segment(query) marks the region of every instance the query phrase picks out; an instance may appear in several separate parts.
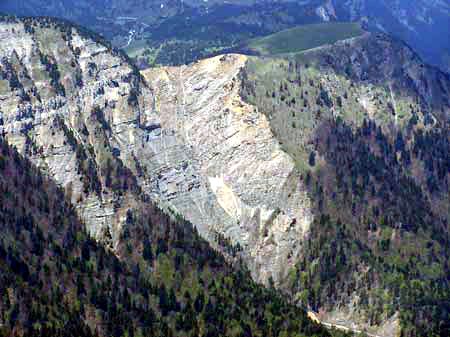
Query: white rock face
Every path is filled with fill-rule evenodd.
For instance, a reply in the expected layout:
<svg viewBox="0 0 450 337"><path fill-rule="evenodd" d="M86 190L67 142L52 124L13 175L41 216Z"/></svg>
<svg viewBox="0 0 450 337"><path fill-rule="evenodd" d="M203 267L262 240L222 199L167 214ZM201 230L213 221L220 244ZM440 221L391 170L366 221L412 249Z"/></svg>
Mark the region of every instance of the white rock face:
<svg viewBox="0 0 450 337"><path fill-rule="evenodd" d="M223 233L235 243L239 242L249 256L251 269L258 280L267 281L271 275L276 281L287 271L290 261L294 261L312 219L309 200L298 181L293 161L281 148L271 131L266 117L254 107L243 102L239 95L240 84L238 78L239 72L246 62L246 57L238 55L226 55L202 61L187 67L149 70L143 74L155 89L156 109L163 130L185 146L182 157L178 157L178 163L185 161L186 169L195 167L196 176L186 180L190 175L180 171L170 170L163 172L159 192L161 197L168 200L178 211L195 224L207 235L212 229ZM158 142L171 144L161 147L162 154L157 158L166 158L168 167L174 167L172 155L166 153L174 144L170 138Z"/></svg>
<svg viewBox="0 0 450 337"><path fill-rule="evenodd" d="M241 100L239 93L240 84L238 74L247 61L244 56L233 55L217 57L184 67L155 69L145 72L146 84L123 57L110 51L103 45L83 36L74 29L55 28L54 24L33 26L33 31L23 22L0 23L0 35L4 37L0 43L1 67L0 88L1 112L3 123L0 127L9 141L43 169L67 190L91 233L101 240L109 230L114 243L127 210L137 199L120 185L115 187L114 177L126 175L123 171L117 172L117 160L135 176L141 189L166 208L171 208L192 222L206 238L212 239L215 232L220 232L242 246L255 279L265 282L271 277L276 281L283 277L300 252L302 241L311 224L310 201L302 187L292 159L281 148L264 114ZM21 84L15 87L13 76Z"/></svg>

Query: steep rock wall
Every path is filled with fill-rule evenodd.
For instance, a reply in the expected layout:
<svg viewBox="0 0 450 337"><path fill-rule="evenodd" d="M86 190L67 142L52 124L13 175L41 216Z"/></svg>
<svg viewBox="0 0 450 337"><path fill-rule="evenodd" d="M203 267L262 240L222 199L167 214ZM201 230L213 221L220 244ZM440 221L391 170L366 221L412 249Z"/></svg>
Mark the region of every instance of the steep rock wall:
<svg viewBox="0 0 450 337"><path fill-rule="evenodd" d="M0 50L1 60L0 95L1 131L12 145L31 158L70 193L79 213L94 236L101 237L106 229L115 237L118 225L123 217L129 197L127 191L120 191L105 180L111 173L111 167L105 167L107 162L119 162L121 156L126 162L128 148L135 143L137 127L146 121L146 114L151 107L143 100L141 94L151 98L151 90L143 84L137 71L133 69L122 55L113 52L105 45L92 39L71 26L49 20L42 19L25 21L11 20L0 24Z"/></svg>
<svg viewBox="0 0 450 337"><path fill-rule="evenodd" d="M256 279L265 282L271 277L276 281L284 276L300 251L302 240L307 233L312 216L309 210L309 200L299 181L293 160L283 151L271 131L267 118L258 109L243 102L240 97L240 73L246 62L246 57L235 55L221 56L179 68L160 68L146 72L146 82L121 54L110 49L105 44L69 25L47 19L33 20L10 20L0 25L0 42L1 66L0 93L2 122L1 130L8 140L66 188L91 233L112 245L120 231L127 209L142 191L165 208L180 214L195 224L203 235L213 241L217 232L229 237L234 244L240 244Z"/></svg>
<svg viewBox="0 0 450 337"><path fill-rule="evenodd" d="M228 55L201 61L190 66L177 68L165 68L146 71L144 75L155 90L155 109L160 118L162 129L173 134L176 139L185 146L183 153L188 167L194 167L197 175L191 183L188 176L182 172L167 171L159 180L160 194L172 204L181 213L207 233L213 230L224 234L235 243L239 242L248 256L254 276L261 281L267 281L271 276L276 280L287 271L286 267L298 254L302 239L307 233L312 216L309 210L309 200L298 179L293 160L283 151L271 131L267 118L256 108L242 101L239 94L240 86L239 73L246 62L246 56ZM187 194L177 192L177 184L190 184L191 188ZM169 155L166 162L169 167L177 166Z"/></svg>

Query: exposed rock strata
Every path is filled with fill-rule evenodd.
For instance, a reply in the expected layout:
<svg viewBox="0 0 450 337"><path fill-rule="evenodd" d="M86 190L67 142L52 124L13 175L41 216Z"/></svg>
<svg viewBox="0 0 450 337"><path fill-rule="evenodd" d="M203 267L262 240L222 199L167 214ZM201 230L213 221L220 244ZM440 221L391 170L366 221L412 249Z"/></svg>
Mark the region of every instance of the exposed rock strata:
<svg viewBox="0 0 450 337"><path fill-rule="evenodd" d="M195 224L203 235L212 239L211 233L218 231L243 246L255 278L265 282L271 276L276 280L287 271L289 263L294 261L310 223L309 200L298 181L293 160L284 152L271 132L265 115L242 101L239 95L239 73L247 59L243 56L232 55L210 59L186 67L154 69L146 73L147 84L121 55L86 37L73 28L61 27L54 23L25 23L20 21L0 24L2 67L2 79L0 89L1 109L3 121L2 129L9 141L47 172L70 193L91 233L99 238L116 237L129 204L135 199L129 194L118 191L110 180L111 163L121 162L134 173L141 188L165 207L171 208Z"/></svg>
<svg viewBox="0 0 450 337"><path fill-rule="evenodd" d="M114 160L113 148L121 149L122 160L127 160L128 148L134 145L137 128L145 122L147 113L151 108L151 99L148 105L141 97L151 97L151 91L140 80L139 75L121 55L112 52L106 47L79 33L76 29L51 22L5 22L0 25L0 49L1 61L0 94L2 123L0 127L10 143L14 145L23 153L31 157L35 163L45 170L70 192L81 216L85 221L90 232L99 238L108 229L113 236L117 234L116 228L124 214L128 200L127 193L115 193L106 185L102 167L108 159ZM86 189L82 182L87 174L99 180L100 190Z"/></svg>
<svg viewBox="0 0 450 337"><path fill-rule="evenodd" d="M187 67L149 70L144 75L155 89L156 111L160 118L162 128L172 133L179 143L184 144L183 154L188 156L186 166L195 168L197 175L191 182L184 172L169 171L159 181L161 194L184 215L206 232L213 229L223 233L234 242L239 242L250 256L254 276L263 281L272 276L275 280L286 271L290 261L298 254L302 239L307 232L312 216L309 210L309 200L298 181L293 160L283 151L271 131L267 118L256 108L243 102L240 97L239 73L246 61L246 56L228 55L205 60ZM177 190L176 184L190 184L187 194L171 192ZM178 166L169 157L166 162L169 167Z"/></svg>

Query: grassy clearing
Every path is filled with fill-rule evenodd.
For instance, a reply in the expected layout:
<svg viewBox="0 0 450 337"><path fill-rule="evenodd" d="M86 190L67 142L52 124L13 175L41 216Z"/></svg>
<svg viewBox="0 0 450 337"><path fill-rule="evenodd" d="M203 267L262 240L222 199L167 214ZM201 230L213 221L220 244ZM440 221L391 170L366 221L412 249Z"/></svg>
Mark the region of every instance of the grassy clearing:
<svg viewBox="0 0 450 337"><path fill-rule="evenodd" d="M127 54L131 57L135 57L140 55L146 50L147 46L148 46L146 41L144 40L134 40L130 45L125 48L124 49Z"/></svg>
<svg viewBox="0 0 450 337"><path fill-rule="evenodd" d="M355 37L362 35L364 32L358 23L325 23L321 24L314 24L301 26L286 30L261 38L250 40L247 47L263 55L272 55L298 52L337 42L337 41Z"/></svg>

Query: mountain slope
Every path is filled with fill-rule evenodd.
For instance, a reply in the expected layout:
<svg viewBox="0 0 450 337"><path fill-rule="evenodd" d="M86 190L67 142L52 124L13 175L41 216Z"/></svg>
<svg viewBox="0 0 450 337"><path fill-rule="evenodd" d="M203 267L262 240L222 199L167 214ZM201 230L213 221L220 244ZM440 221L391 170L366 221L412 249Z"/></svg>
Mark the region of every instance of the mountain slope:
<svg viewBox="0 0 450 337"><path fill-rule="evenodd" d="M331 1L338 20L361 20L365 21L371 30L381 31L402 39L414 48L427 63L433 64L448 72L450 69L450 45L448 37L450 24L450 5L445 1L431 1L417 0L413 1L383 0L371 0L355 1L351 0L345 1L335 0Z"/></svg>
<svg viewBox="0 0 450 337"><path fill-rule="evenodd" d="M163 125L188 144L200 176L206 175L219 204L233 221L212 227L241 245L254 276L264 281L271 278L301 304L318 311L324 320L349 326L355 323L381 336L393 336L401 330L405 334L441 335L447 331L448 305L448 223L449 215L448 160L449 76L436 69L425 65L409 47L384 35L368 34L361 37L283 58L263 58L228 55L202 61L186 67L148 70L143 73L155 89L156 110L167 120ZM424 310L414 308L414 291L423 305ZM262 149L277 149L264 159ZM221 82L227 76L234 77L239 73L228 85ZM192 209L176 208L183 214L192 214ZM272 166L276 158L286 158L278 165ZM176 193L171 198L176 206L179 202ZM433 264L433 272L426 267L427 261ZM194 223L200 223L203 217L194 217ZM424 253L417 265L416 255ZM262 180L269 188L259 187ZM422 290L410 288L419 284ZM279 145L273 148L273 138Z"/></svg>
<svg viewBox="0 0 450 337"><path fill-rule="evenodd" d="M272 289L268 290L254 283L244 269L232 267L200 237L190 224L181 220L175 221L149 202L140 207L128 210L115 254L88 236L73 207L59 188L27 160L23 158L2 139L0 143L0 187L2 198L0 213L1 234L0 239L0 336L72 336L76 330L76 336L247 336L332 336L329 332L310 321L302 310L288 304ZM333 333L338 337L345 334Z"/></svg>
<svg viewBox="0 0 450 337"><path fill-rule="evenodd" d="M322 312L322 319L348 326L358 320L369 329L381 335L396 335L395 325L386 327L385 322L396 320L403 335L439 336L448 334L449 303L448 252L449 228L449 120L450 108L448 75L427 66L405 45L381 35L369 35L296 55L286 59L250 59L242 75L242 93L246 100L266 113L273 131L287 153L296 159L299 180L308 187L314 219L296 266L280 285L300 302Z"/></svg>

